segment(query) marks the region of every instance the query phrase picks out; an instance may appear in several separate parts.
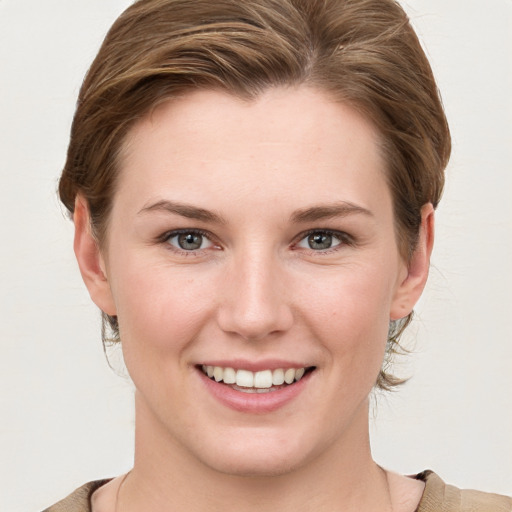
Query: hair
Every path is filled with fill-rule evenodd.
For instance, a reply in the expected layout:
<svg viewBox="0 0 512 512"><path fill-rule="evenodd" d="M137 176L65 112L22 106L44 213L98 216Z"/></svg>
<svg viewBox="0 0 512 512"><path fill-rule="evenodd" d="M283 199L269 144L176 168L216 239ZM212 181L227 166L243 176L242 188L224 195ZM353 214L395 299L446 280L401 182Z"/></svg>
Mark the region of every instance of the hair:
<svg viewBox="0 0 512 512"><path fill-rule="evenodd" d="M72 127L67 159L59 184L60 199L71 214L74 210L76 195L81 194L88 203L93 231L100 245L104 242L119 169L119 155L128 132L155 107L168 100L198 89L216 89L250 100L272 87L308 86L327 93L336 100L351 106L372 122L380 133L386 175L392 196L398 247L403 258L409 259L416 246L421 222L421 207L430 202L436 207L442 194L444 175L451 147L449 130L432 70L406 14L395 0L138 0L121 15L109 31L82 84ZM390 326L387 355L396 352L399 337L411 319L410 315ZM117 318L103 314L103 340L120 341ZM375 384L381 389L390 389L403 381L388 373L386 361Z"/></svg>

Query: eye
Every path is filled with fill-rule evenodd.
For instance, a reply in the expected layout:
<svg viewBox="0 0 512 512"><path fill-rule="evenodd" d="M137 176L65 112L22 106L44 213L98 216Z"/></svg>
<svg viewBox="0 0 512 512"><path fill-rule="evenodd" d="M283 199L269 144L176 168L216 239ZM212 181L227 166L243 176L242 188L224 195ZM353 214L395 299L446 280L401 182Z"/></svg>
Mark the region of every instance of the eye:
<svg viewBox="0 0 512 512"><path fill-rule="evenodd" d="M318 230L311 232L297 243L297 247L309 249L316 251L323 251L331 249L339 245L343 242L343 235L340 233L336 233Z"/></svg>
<svg viewBox="0 0 512 512"><path fill-rule="evenodd" d="M213 243L209 240L205 234L197 231L181 231L179 232L169 233L166 239L166 242L180 250L189 252L206 249L213 246Z"/></svg>

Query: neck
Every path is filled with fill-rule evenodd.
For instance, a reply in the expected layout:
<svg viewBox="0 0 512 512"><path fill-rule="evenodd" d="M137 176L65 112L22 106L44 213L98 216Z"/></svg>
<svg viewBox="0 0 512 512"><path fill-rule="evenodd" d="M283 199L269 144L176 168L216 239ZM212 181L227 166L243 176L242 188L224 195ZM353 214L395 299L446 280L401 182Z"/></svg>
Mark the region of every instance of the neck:
<svg viewBox="0 0 512 512"><path fill-rule="evenodd" d="M223 473L205 464L192 455L165 431L162 425L144 409L145 405L137 399L136 443L134 467L123 485L118 504L119 512L150 510L157 512L169 511L169 504L173 504L171 510L185 510L189 512L210 511L225 511L227 507L243 512L254 512L274 508L282 512L343 510L348 511L378 511L391 510L389 489L385 472L375 464L371 457L368 428L368 406L366 402L357 412L345 435L333 442L328 449L309 457L300 465L278 474L269 474L240 475Z"/></svg>

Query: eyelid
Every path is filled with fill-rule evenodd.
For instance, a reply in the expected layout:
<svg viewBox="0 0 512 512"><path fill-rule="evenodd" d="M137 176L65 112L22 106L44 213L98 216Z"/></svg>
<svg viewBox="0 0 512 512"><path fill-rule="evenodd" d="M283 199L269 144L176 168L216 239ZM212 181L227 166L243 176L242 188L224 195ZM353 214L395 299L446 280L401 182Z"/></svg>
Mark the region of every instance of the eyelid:
<svg viewBox="0 0 512 512"><path fill-rule="evenodd" d="M198 228L180 228L167 231L157 237L156 242L167 244L170 250L187 255L193 255L211 248L221 249L213 234L205 230ZM342 247L355 245L355 240L351 235L343 231L326 228L315 228L299 233L292 244L292 248L299 248L317 254L324 254L338 250ZM204 249L190 250L185 250L169 243L170 239L179 235L189 233L198 234L206 238L212 245ZM322 250L317 250L306 248L298 247L298 244L311 235L317 233L327 234L336 238L340 243L330 248Z"/></svg>
<svg viewBox="0 0 512 512"><path fill-rule="evenodd" d="M296 237L296 241L292 244L294 248L301 242L311 235L317 233L327 234L339 240L339 244L324 250L316 250L304 247L298 247L312 253L323 254L336 251L345 246L351 246L355 245L355 241L353 237L346 232L327 228L314 228L301 233Z"/></svg>
<svg viewBox="0 0 512 512"><path fill-rule="evenodd" d="M215 237L210 232L197 228L182 228L171 230L165 232L157 238L157 243L167 244L168 249L181 254L192 255L200 253L211 248L220 248L219 244L215 242ZM193 250L184 250L170 243L169 240L182 234L193 234L200 235L205 238L210 242L210 246L205 248Z"/></svg>

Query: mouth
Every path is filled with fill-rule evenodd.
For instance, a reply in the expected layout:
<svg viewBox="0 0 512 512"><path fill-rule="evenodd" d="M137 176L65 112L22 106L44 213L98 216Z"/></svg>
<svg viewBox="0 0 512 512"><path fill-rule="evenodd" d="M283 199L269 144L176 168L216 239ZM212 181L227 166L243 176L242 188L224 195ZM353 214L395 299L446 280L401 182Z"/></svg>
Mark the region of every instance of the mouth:
<svg viewBox="0 0 512 512"><path fill-rule="evenodd" d="M261 394L274 392L291 386L298 382L307 374L313 371L316 367L287 368L267 369L255 372L245 369L236 369L229 367L202 365L198 367L200 371L210 379L220 384L223 384L237 391L245 393L256 393Z"/></svg>

